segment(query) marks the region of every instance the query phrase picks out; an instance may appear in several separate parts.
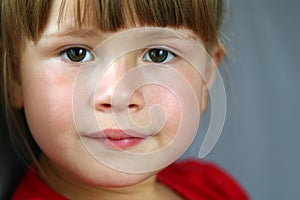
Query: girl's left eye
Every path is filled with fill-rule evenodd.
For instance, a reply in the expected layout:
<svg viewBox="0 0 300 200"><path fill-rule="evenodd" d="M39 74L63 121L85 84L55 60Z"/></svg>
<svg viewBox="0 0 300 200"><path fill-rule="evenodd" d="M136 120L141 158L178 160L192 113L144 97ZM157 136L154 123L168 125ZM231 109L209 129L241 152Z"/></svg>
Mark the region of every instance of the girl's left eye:
<svg viewBox="0 0 300 200"><path fill-rule="evenodd" d="M94 58L91 52L85 48L81 47L73 47L65 50L61 53L62 56L69 61L74 62L85 62L93 60Z"/></svg>
<svg viewBox="0 0 300 200"><path fill-rule="evenodd" d="M175 55L171 52L167 50L156 48L152 49L150 49L150 50L146 52L143 58L144 61L152 62L157 63L165 63L170 62L173 58L174 60Z"/></svg>

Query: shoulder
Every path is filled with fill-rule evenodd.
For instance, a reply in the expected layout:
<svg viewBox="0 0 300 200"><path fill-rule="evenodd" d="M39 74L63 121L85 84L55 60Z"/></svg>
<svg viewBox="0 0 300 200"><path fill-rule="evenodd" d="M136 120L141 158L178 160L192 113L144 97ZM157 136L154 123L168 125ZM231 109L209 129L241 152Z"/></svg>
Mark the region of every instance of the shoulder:
<svg viewBox="0 0 300 200"><path fill-rule="evenodd" d="M13 196L12 200L44 200L49 199L62 200L66 200L66 199L54 191L44 183L36 173L31 169L29 169L24 177L19 184Z"/></svg>
<svg viewBox="0 0 300 200"><path fill-rule="evenodd" d="M244 200L248 199L245 192L232 177L223 170L214 164L209 162L202 162L195 160L187 160L185 161L177 162L173 164L161 171L158 175L158 180L182 194L185 198L214 199L219 199Z"/></svg>

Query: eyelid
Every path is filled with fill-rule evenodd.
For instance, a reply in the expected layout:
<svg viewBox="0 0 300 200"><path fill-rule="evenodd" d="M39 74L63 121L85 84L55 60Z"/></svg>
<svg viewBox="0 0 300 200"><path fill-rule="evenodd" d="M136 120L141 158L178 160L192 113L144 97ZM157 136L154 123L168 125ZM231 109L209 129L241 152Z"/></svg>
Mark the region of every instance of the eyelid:
<svg viewBox="0 0 300 200"><path fill-rule="evenodd" d="M76 48L83 48L89 51L94 54L93 50L90 48L84 45L67 45L65 46L61 48L60 48L59 52L62 53L69 49Z"/></svg>
<svg viewBox="0 0 300 200"><path fill-rule="evenodd" d="M154 46L150 46L145 49L143 53L145 53L150 50L153 49L160 49L168 51L176 56L178 56L178 50L175 49L171 47L167 46L163 45L165 46L157 45L152 45Z"/></svg>

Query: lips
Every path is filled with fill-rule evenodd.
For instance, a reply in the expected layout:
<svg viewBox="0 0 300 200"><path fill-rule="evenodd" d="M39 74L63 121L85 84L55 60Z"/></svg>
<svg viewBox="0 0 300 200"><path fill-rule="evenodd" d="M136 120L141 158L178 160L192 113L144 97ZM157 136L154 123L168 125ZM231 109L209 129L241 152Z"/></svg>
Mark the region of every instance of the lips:
<svg viewBox="0 0 300 200"><path fill-rule="evenodd" d="M124 130L116 129L103 129L105 130L85 135L87 137L98 142L102 145L109 149L115 150L119 149L120 150L124 150L132 148L136 146L146 139L146 135L141 133L140 132L128 129Z"/></svg>

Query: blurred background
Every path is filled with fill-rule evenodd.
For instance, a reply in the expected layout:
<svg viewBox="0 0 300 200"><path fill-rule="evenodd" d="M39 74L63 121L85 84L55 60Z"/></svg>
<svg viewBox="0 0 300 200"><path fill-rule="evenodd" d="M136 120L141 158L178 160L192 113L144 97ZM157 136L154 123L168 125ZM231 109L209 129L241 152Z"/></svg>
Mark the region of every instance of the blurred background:
<svg viewBox="0 0 300 200"><path fill-rule="evenodd" d="M224 33L230 40L226 42L228 48L229 56L220 68L224 74L228 70L230 75L224 75L228 84L228 99L229 103L227 117L222 135L215 147L205 159L215 162L231 173L247 191L253 200L279 200L300 199L300 160L299 156L300 150L300 66L300 11L300 1L294 0L283 1L279 0L229 0L230 4L225 22ZM7 187L16 183L11 178L20 177L23 173L21 165L16 159L12 149L9 145L3 126L4 122L0 115L1 124L0 145L0 157L1 161L0 170L0 199L6 199L8 193L13 191ZM197 156L203 132L200 127L198 136L191 147L186 152L183 157ZM210 121L207 114L201 121L202 125ZM9 170L16 166L21 169Z"/></svg>
<svg viewBox="0 0 300 200"><path fill-rule="evenodd" d="M224 28L224 33L230 40L227 44L229 51L229 58L220 68L229 68L229 79L232 85L228 88L229 102L228 111L224 129L220 139L213 150L205 159L214 161L231 173L244 187L253 200L279 200L300 199L300 156L300 37L300 1L290 0L285 1L279 0L229 0L230 4ZM194 143L184 156L197 155L199 150L199 143L195 140ZM207 116L204 116L203 121L208 121Z"/></svg>

